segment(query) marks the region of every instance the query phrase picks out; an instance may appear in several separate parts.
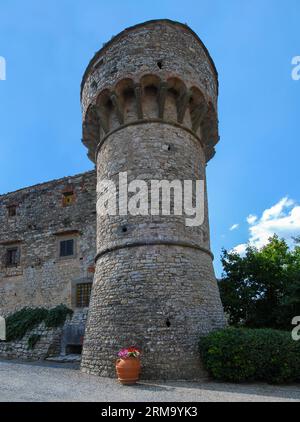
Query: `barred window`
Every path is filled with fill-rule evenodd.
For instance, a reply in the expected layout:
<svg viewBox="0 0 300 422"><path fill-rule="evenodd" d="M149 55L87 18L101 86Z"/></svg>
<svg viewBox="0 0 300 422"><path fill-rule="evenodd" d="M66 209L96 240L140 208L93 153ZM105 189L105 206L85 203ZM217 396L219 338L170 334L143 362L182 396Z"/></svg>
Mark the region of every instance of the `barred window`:
<svg viewBox="0 0 300 422"><path fill-rule="evenodd" d="M69 240L64 240L60 241L60 257L74 256L74 239L67 239Z"/></svg>
<svg viewBox="0 0 300 422"><path fill-rule="evenodd" d="M76 307L88 307L89 305L90 298L92 287L92 283L83 283L81 284L77 284L76 289Z"/></svg>

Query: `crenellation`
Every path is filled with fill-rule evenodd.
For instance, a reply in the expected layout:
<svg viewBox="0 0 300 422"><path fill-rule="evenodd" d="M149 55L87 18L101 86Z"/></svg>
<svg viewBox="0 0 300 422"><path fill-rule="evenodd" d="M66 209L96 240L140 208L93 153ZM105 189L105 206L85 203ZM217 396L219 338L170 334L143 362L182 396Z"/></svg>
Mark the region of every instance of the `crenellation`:
<svg viewBox="0 0 300 422"><path fill-rule="evenodd" d="M91 124L95 126L100 125L105 135L116 129L120 125L133 123L142 119L157 119L175 122L195 132L206 146L205 152L207 161L214 155L214 146L218 139L218 134L216 113L217 89L217 81L215 69L208 53L194 33L187 27L179 23L168 21L149 21L144 27L140 25L130 28L116 37L97 53L97 57L104 55L102 65L94 67L89 66L90 74L86 73L84 77L85 82L82 86L82 96L83 118L84 122L90 122L95 114L92 105L96 107L97 119ZM128 90L133 92L136 104L134 113L127 113L127 107L129 101L126 97ZM97 135L93 140L89 137L89 156L91 160L99 140ZM195 123L195 106L199 106L200 101L202 113L198 113ZM90 84L97 85L97 89L89 89ZM172 108L177 111L174 115L169 113ZM110 66L114 65L114 72L109 72ZM202 125L210 128L205 131L201 129ZM118 44L113 44L116 39L120 40ZM86 144L84 132L83 141ZM132 109L131 104L128 108Z"/></svg>

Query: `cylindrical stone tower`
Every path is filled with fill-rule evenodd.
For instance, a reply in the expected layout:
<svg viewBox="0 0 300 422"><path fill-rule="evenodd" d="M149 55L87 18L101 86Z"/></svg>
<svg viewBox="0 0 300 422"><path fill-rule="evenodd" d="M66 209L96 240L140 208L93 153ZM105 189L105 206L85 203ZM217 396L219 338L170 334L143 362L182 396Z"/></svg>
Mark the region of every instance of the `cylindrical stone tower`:
<svg viewBox="0 0 300 422"><path fill-rule="evenodd" d="M119 172L127 172L128 182L135 179L150 180L205 180L206 163L214 154L214 147L218 140L217 98L218 90L217 72L208 51L198 37L187 25L167 20L157 20L146 22L127 29L111 39L92 59L84 75L82 84L83 142L88 149L88 155L97 167L97 181L108 179L118 184ZM96 270L84 343L81 367L83 371L104 376L115 376L114 365L118 349L137 344L142 350L143 378L172 379L195 379L203 375L198 349L199 338L202 334L224 326L224 317L210 251L207 199L205 187L205 210L204 223L197 227L187 227L184 215L127 215L123 212L113 216L97 215L97 245Z"/></svg>

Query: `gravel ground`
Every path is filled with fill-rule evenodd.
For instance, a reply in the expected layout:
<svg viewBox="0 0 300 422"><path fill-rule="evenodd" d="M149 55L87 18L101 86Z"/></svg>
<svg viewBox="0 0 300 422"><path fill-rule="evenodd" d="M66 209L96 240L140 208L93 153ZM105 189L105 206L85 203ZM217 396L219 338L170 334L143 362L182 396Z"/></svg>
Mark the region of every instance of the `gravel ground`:
<svg viewBox="0 0 300 422"><path fill-rule="evenodd" d="M278 386L273 386L265 384L244 384L240 385L207 381L208 382L194 382L174 381L170 382L152 381L143 381L134 386L121 386L116 380L89 375L81 373L74 365L68 364L40 363L24 363L8 361L0 361L0 402L8 402L21 401L25 402L42 401L84 401L111 402L115 401L132 402L144 401L148 402L175 401L183 402L202 401L224 401L228 402L241 401L300 401L300 385Z"/></svg>

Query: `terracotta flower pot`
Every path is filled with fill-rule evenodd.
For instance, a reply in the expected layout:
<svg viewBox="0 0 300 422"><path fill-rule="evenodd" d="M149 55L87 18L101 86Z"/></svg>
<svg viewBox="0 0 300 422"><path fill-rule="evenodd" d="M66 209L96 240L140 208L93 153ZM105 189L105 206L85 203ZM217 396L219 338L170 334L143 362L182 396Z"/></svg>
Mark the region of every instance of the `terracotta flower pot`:
<svg viewBox="0 0 300 422"><path fill-rule="evenodd" d="M140 359L138 358L133 357L129 357L127 358L121 358L116 361L116 370L118 377L118 381L122 384L131 385L129 384L134 384L138 381L141 368Z"/></svg>

